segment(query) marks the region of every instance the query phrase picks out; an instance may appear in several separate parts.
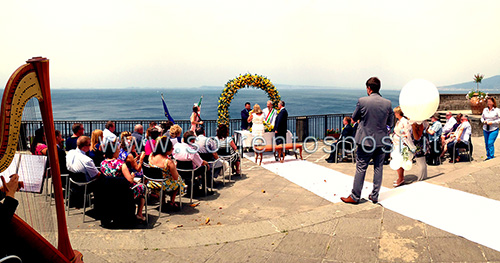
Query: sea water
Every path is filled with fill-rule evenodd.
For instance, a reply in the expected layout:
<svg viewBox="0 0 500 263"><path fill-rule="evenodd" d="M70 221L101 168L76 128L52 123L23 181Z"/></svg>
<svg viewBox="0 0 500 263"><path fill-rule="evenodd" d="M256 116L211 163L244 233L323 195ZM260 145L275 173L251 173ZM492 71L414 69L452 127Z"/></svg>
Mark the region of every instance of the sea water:
<svg viewBox="0 0 500 263"><path fill-rule="evenodd" d="M218 100L223 88L206 87L208 88L159 89L52 89L52 96L53 111L55 120L103 120L148 119L160 120L165 118L160 94L163 94L171 116L176 120L188 120L192 111L193 104L198 102L203 95L201 117L207 120L213 120L217 119ZM285 101L287 110L290 116L318 115L336 113L352 113L355 109L358 98L366 96L366 89L335 89L302 87L304 88L278 89L281 99ZM250 102L252 106L258 104L264 108L268 99L267 95L263 90L252 88L241 88L234 97L229 108L230 118L240 119L240 112L244 107L245 102ZM400 90L381 90L381 95L391 101L393 107L398 105Z"/></svg>

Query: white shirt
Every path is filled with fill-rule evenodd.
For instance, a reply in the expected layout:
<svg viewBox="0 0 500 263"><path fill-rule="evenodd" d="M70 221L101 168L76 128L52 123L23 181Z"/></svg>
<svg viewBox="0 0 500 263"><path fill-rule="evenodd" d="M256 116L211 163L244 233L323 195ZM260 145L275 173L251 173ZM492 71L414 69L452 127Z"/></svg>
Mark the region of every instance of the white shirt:
<svg viewBox="0 0 500 263"><path fill-rule="evenodd" d="M208 138L202 134L196 138L195 144L197 144L199 148L198 151L200 153L207 153L212 152L210 153L216 152L217 148L215 140L211 138Z"/></svg>
<svg viewBox="0 0 500 263"><path fill-rule="evenodd" d="M66 156L66 167L70 172L77 173L85 173L87 180L89 181L99 174L99 170L95 166L93 160L89 157L84 152L77 148L69 151Z"/></svg>
<svg viewBox="0 0 500 263"><path fill-rule="evenodd" d="M117 137L116 135L109 130L107 129L106 128L103 132L103 145L106 145L106 143L114 141Z"/></svg>
<svg viewBox="0 0 500 263"><path fill-rule="evenodd" d="M498 129L499 128L500 120L500 110L497 108L493 108L491 111L487 106L483 111L481 118L481 122L484 123L485 121L489 122L493 122L492 123L491 125L484 124L483 126L483 130L488 131L494 131ZM489 125L489 130L488 128Z"/></svg>
<svg viewBox="0 0 500 263"><path fill-rule="evenodd" d="M276 111L273 107L274 110L271 116L270 123L270 124L274 126L276 117L277 117L277 109ZM269 113L269 109L267 107L262 110L263 111L264 121L268 120L267 119L267 117Z"/></svg>
<svg viewBox="0 0 500 263"><path fill-rule="evenodd" d="M173 156L174 158L179 161L192 161L193 165L194 170L195 169L199 167L203 164L203 161L199 155L194 148L189 145L185 143L177 143L174 145Z"/></svg>
<svg viewBox="0 0 500 263"><path fill-rule="evenodd" d="M469 122L468 121L466 122L462 122L458 128L457 129L456 133L457 135L461 128L462 129L463 129L460 139L461 141L468 144L471 134L471 126ZM457 140L458 139L455 139L455 143Z"/></svg>
<svg viewBox="0 0 500 263"><path fill-rule="evenodd" d="M446 134L450 132L452 132L451 131L453 127L456 123L457 122L455 117L451 116L446 122L443 128L442 129L442 134Z"/></svg>

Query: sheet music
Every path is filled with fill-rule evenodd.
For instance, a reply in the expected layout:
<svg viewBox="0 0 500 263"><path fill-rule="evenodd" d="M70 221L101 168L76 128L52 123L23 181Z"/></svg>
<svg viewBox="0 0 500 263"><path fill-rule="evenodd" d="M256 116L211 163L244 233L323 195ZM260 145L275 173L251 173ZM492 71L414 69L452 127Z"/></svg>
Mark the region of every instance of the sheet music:
<svg viewBox="0 0 500 263"><path fill-rule="evenodd" d="M28 192L41 193L46 166L47 158L46 156L36 155L31 155L23 154L21 157L21 161L18 173L19 177L19 181L24 181L24 188L19 191ZM19 155L20 154L16 153L9 167L4 171L0 175L3 176L7 183L10 179L10 175L15 174L18 161L19 161ZM2 185L1 180L0 185Z"/></svg>

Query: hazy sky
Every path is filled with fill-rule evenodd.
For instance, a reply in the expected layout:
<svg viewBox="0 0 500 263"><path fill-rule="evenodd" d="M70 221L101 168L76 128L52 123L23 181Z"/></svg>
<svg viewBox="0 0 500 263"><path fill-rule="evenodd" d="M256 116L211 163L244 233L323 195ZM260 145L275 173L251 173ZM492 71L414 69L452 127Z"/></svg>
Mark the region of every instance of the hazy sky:
<svg viewBox="0 0 500 263"><path fill-rule="evenodd" d="M380 76L384 88L400 88L411 79L424 78L439 86L469 81L477 71L488 77L500 74L500 0L484 1L331 1L206 1L46 1L32 0L27 1L3 1L0 10L0 50L2 60L0 64L0 82L3 87L14 70L32 56L45 56L51 60L51 83L53 88L197 87L205 85L222 86L230 79L248 72L267 76L275 84L350 87L361 88L369 76Z"/></svg>

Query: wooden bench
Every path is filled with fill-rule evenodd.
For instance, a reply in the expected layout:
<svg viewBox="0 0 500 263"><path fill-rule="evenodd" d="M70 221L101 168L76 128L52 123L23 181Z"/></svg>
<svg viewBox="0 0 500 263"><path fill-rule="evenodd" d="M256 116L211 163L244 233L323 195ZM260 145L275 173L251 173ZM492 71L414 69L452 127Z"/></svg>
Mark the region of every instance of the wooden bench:
<svg viewBox="0 0 500 263"><path fill-rule="evenodd" d="M302 153L302 145L298 144L289 143L284 145L276 145L274 148L275 153L279 156L279 160L283 163L284 162L285 152L287 150L294 150L295 158L298 159L296 150L299 150L299 152L301 160L303 160ZM273 145L266 145L264 146L255 146L256 151L255 154L255 162L257 163L259 156L260 160L259 165L261 165L262 161L263 152L273 152Z"/></svg>

